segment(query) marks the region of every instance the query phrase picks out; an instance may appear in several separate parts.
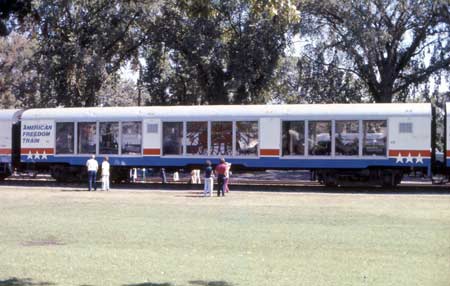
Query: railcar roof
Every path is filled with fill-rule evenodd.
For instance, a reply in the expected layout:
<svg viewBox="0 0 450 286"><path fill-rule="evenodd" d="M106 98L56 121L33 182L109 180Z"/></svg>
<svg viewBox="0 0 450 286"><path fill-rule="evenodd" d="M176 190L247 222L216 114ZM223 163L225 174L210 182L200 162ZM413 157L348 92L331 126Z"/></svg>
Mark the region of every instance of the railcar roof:
<svg viewBox="0 0 450 286"><path fill-rule="evenodd" d="M267 117L277 117L286 118L293 117L318 118L350 118L354 117L363 118L378 118L396 116L431 116L431 104L419 103L403 104L400 103L396 104L312 104L256 105L214 105L192 106L159 106L137 107L104 107L70 108L32 109L26 110L21 117L26 120L57 120L61 121L66 120L71 121L126 120L141 120L144 118L159 118L168 120L177 118L202 119L216 120L226 118Z"/></svg>
<svg viewBox="0 0 450 286"><path fill-rule="evenodd" d="M16 121L19 117L22 111L23 110L15 109L2 109L4 110L0 110L0 120Z"/></svg>

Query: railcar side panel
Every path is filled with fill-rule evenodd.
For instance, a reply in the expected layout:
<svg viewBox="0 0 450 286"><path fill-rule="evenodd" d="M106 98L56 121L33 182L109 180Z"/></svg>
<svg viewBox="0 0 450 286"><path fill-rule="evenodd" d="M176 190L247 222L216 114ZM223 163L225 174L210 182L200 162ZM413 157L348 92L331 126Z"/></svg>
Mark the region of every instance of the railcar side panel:
<svg viewBox="0 0 450 286"><path fill-rule="evenodd" d="M281 122L279 118L261 118L259 122L260 126L259 125L260 133L260 156L269 157L280 157L281 135Z"/></svg>
<svg viewBox="0 0 450 286"><path fill-rule="evenodd" d="M157 119L145 119L143 122L143 129L142 127L143 135L143 156L161 156L161 137L162 127L161 120Z"/></svg>
<svg viewBox="0 0 450 286"><path fill-rule="evenodd" d="M396 166L401 167L405 166L406 163L410 163L410 166L421 167L427 167L429 172L430 165L425 163L431 161L431 132L430 127L431 121L431 117L391 117L389 120L389 158L395 158Z"/></svg>

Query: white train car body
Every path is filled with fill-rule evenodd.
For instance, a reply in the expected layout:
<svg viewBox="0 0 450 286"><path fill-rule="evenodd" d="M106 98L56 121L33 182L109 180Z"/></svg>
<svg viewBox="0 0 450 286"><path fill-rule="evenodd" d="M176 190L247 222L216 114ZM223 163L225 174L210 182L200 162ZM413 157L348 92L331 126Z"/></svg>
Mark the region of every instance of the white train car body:
<svg viewBox="0 0 450 286"><path fill-rule="evenodd" d="M13 131L12 133L13 124L17 122L20 118L21 110L7 109L9 110L0 110L0 164L0 178L8 176L11 172L11 168L13 148Z"/></svg>
<svg viewBox="0 0 450 286"><path fill-rule="evenodd" d="M430 104L336 104L318 105L246 105L212 106L136 107L62 108L50 109L29 109L22 114L21 159L23 163L67 164L75 166L83 166L90 155L109 156L112 166L135 167L183 167L193 165L202 165L208 159L214 162L221 156L234 165L250 168L317 169L364 169L373 167L394 168L414 167L430 169L432 112Z"/></svg>
<svg viewBox="0 0 450 286"><path fill-rule="evenodd" d="M448 169L450 166L450 159L449 161L450 155L450 103L446 103L445 110L445 146L446 150L444 151L445 153L445 163Z"/></svg>

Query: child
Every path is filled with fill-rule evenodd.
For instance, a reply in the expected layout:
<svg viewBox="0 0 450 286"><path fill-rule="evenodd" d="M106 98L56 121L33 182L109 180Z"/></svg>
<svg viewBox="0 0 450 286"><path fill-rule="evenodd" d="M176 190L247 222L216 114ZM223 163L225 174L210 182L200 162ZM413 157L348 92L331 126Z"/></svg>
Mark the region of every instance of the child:
<svg viewBox="0 0 450 286"><path fill-rule="evenodd" d="M213 179L213 173L212 175L213 170L211 166L211 162L208 160L206 161L205 174L204 191L204 195L205 197L208 192L210 197L211 196L212 196L214 182Z"/></svg>

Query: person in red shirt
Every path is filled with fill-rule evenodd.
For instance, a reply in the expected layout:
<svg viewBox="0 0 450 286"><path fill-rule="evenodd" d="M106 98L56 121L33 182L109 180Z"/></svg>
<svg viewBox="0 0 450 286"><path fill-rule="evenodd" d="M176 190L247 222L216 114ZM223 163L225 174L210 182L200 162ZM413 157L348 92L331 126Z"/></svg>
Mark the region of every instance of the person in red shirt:
<svg viewBox="0 0 450 286"><path fill-rule="evenodd" d="M227 168L227 166L224 158L221 158L220 160L220 164L216 166L215 170L215 174L217 178L218 184L217 196L220 196L221 193L223 197L224 195L225 197L224 188L224 183L225 175Z"/></svg>

